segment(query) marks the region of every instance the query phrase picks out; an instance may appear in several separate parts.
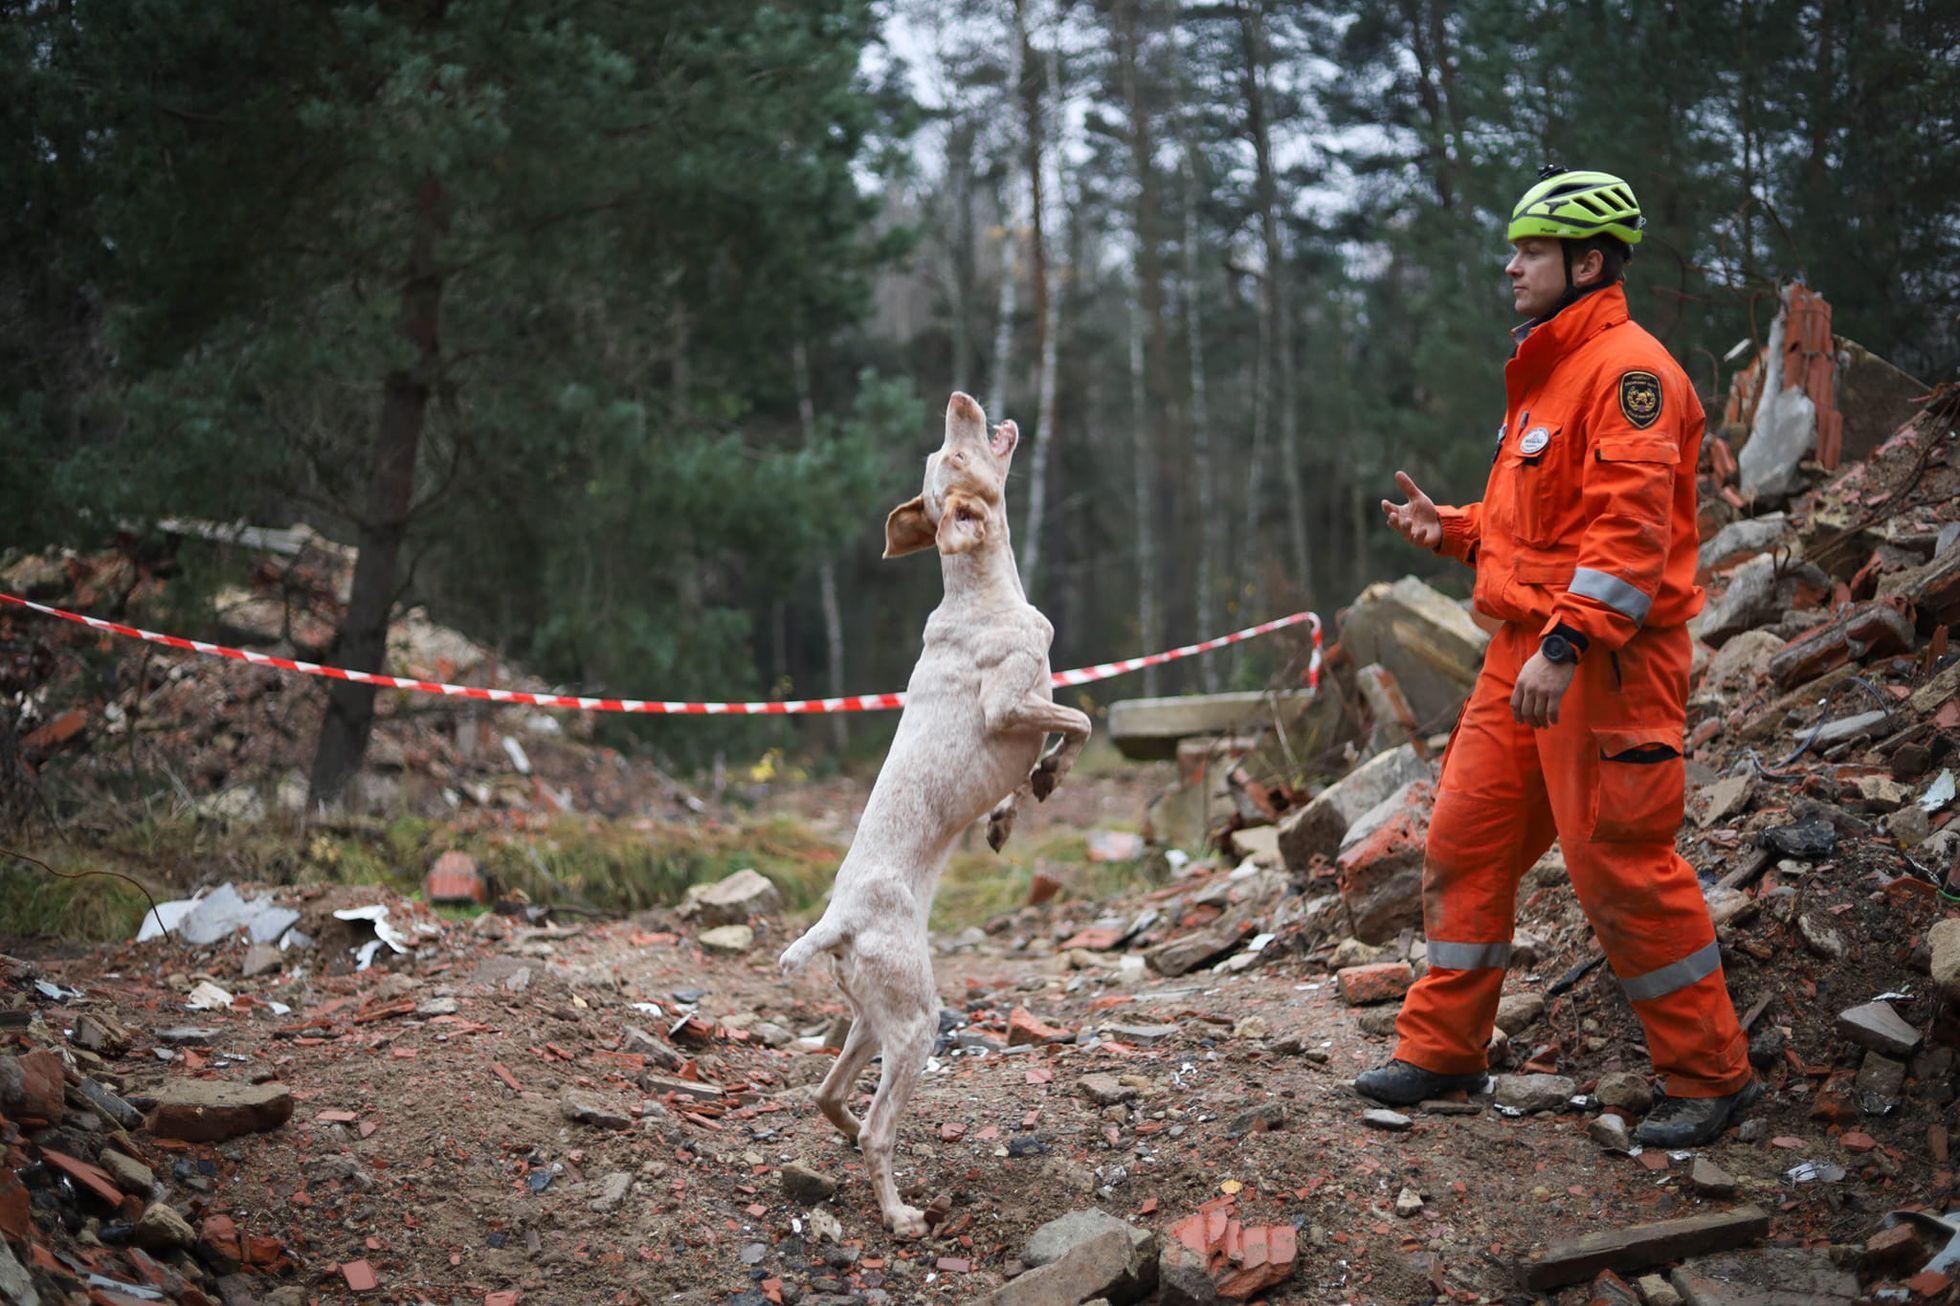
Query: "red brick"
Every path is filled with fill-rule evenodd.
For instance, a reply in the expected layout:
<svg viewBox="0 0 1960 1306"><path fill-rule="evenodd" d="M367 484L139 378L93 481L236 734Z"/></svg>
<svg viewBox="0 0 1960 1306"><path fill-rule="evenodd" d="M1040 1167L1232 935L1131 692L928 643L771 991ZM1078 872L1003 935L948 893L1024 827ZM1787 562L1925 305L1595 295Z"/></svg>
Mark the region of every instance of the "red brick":
<svg viewBox="0 0 1960 1306"><path fill-rule="evenodd" d="M1079 932L1063 942L1060 946L1064 951L1076 949L1091 951L1107 951L1116 947L1123 935L1121 927L1090 927Z"/></svg>
<svg viewBox="0 0 1960 1306"><path fill-rule="evenodd" d="M1032 877L1027 901L1029 905L1040 905L1052 900L1062 888L1061 880L1046 871L1037 870Z"/></svg>
<svg viewBox="0 0 1960 1306"><path fill-rule="evenodd" d="M1363 964L1338 971L1336 979L1343 998L1349 1005L1360 1006L1398 1000L1407 992L1414 979L1411 967L1404 961Z"/></svg>
<svg viewBox="0 0 1960 1306"><path fill-rule="evenodd" d="M223 1258L233 1262L242 1262L244 1258L240 1235L235 1223L231 1217L224 1215L212 1215L204 1219L200 1230L202 1239L207 1244Z"/></svg>
<svg viewBox="0 0 1960 1306"><path fill-rule="evenodd" d="M1368 943L1383 943L1395 937L1404 927L1421 927L1421 878L1429 812L1434 803L1434 786L1420 782L1410 786L1406 807L1338 855L1338 887L1356 937Z"/></svg>
<svg viewBox="0 0 1960 1306"><path fill-rule="evenodd" d="M1073 1036L1072 1031L1044 1023L1024 1008L1015 1008L1010 1015L1008 1046L1016 1046L1065 1041Z"/></svg>
<svg viewBox="0 0 1960 1306"><path fill-rule="evenodd" d="M1903 1222L1872 1234L1866 1243L1866 1262L1874 1266L1904 1269L1923 1264L1926 1258L1917 1229L1909 1223Z"/></svg>
<svg viewBox="0 0 1960 1306"><path fill-rule="evenodd" d="M30 1207L30 1196L26 1187L20 1180L11 1166L0 1162L0 1236L17 1245L25 1240L31 1228Z"/></svg>
<svg viewBox="0 0 1960 1306"><path fill-rule="evenodd" d="M67 1175L76 1183L89 1191L111 1209L121 1210L123 1193L107 1173L93 1164L51 1149L43 1149L43 1159L49 1165Z"/></svg>
<svg viewBox="0 0 1960 1306"><path fill-rule="evenodd" d="M425 897L429 903L471 903L488 904L490 897L488 886L474 859L461 850L450 850L439 856L425 877L424 885Z"/></svg>
<svg viewBox="0 0 1960 1306"><path fill-rule="evenodd" d="M483 1306L518 1306L520 1299L520 1291L515 1289L495 1291L485 1294Z"/></svg>
<svg viewBox="0 0 1960 1306"><path fill-rule="evenodd" d="M68 741L81 732L87 723L87 713L77 708L66 711L24 737L21 742L27 749L40 751L55 747Z"/></svg>
<svg viewBox="0 0 1960 1306"><path fill-rule="evenodd" d="M10 1109L9 1114L16 1122L24 1124L51 1124L61 1120L64 1097L64 1076L61 1062L54 1054L44 1049L35 1049L14 1059L23 1081L20 1101Z"/></svg>
<svg viewBox="0 0 1960 1306"><path fill-rule="evenodd" d="M1906 1280L1904 1285L1918 1297L1930 1299L1945 1291L1953 1282L1952 1277L1937 1271L1927 1270L1919 1273Z"/></svg>
<svg viewBox="0 0 1960 1306"><path fill-rule="evenodd" d="M378 1287L378 1280L365 1258L343 1263L340 1268L349 1289L356 1293L371 1291Z"/></svg>
<svg viewBox="0 0 1960 1306"><path fill-rule="evenodd" d="M1847 1152L1862 1153L1872 1151L1878 1145L1871 1135L1860 1131L1845 1132L1839 1140L1841 1145Z"/></svg>

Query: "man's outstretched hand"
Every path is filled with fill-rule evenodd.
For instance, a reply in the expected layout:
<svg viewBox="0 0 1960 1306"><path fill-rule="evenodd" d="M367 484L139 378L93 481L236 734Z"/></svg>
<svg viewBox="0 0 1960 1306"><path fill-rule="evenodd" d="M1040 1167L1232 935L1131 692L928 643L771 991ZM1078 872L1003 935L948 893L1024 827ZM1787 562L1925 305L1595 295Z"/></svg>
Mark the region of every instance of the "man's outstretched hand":
<svg viewBox="0 0 1960 1306"><path fill-rule="evenodd" d="M1406 473L1398 470L1395 475L1397 485L1408 501L1398 506L1385 499L1380 503L1390 525L1409 542L1423 548L1433 550L1442 542L1442 526L1435 506Z"/></svg>

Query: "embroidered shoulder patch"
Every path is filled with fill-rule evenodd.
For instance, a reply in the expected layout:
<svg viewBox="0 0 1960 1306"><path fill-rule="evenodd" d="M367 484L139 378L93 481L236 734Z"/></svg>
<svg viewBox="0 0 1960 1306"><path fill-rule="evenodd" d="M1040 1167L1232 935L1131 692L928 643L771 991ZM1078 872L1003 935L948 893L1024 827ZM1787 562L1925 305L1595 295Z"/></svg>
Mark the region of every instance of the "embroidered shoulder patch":
<svg viewBox="0 0 1960 1306"><path fill-rule="evenodd" d="M1659 417L1662 410L1662 394L1658 378L1650 372L1635 370L1622 374L1619 387L1619 403L1624 417L1635 429L1649 428Z"/></svg>

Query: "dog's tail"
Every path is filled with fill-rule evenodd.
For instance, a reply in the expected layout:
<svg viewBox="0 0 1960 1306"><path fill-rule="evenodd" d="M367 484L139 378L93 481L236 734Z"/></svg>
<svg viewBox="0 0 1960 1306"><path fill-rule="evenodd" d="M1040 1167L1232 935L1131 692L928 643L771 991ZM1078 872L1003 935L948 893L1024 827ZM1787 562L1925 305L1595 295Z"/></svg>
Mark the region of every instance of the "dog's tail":
<svg viewBox="0 0 1960 1306"><path fill-rule="evenodd" d="M787 948L779 957L779 971L788 976L800 969L820 952L836 952L848 939L848 932L825 918L820 920Z"/></svg>

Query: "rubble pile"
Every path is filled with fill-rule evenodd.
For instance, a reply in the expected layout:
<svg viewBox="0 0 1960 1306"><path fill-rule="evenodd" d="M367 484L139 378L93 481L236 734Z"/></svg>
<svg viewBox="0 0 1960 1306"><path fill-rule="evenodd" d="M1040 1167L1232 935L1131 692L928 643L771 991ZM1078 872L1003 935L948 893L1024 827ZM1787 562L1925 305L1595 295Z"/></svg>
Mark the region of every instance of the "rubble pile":
<svg viewBox="0 0 1960 1306"><path fill-rule="evenodd" d="M306 778L324 701L313 682L284 671L105 637L72 624L9 608L0 612L0 694L12 703L25 761L80 806L125 791L131 773L173 775L185 793L181 805L211 818L248 823L307 809ZM707 802L650 763L597 743L591 716L456 703L386 689L377 693L375 730L349 806L376 813L413 812L465 825L518 828L570 811L619 818L687 819L707 810ZM182 611L175 563L128 548L95 554L27 555L0 563L0 589L49 605L260 652L331 664L333 636L351 577L351 553L301 527L284 531L171 522L175 530L217 539L244 555L245 583L219 592L209 607L190 617ZM558 692L417 608L403 613L391 624L385 671L394 676L540 692Z"/></svg>

